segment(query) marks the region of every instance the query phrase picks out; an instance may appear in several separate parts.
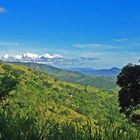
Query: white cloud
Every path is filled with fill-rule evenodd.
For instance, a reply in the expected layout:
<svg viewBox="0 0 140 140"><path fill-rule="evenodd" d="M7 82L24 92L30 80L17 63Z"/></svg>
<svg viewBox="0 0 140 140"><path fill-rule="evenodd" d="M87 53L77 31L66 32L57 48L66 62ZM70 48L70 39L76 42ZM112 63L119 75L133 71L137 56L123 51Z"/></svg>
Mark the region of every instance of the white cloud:
<svg viewBox="0 0 140 140"><path fill-rule="evenodd" d="M73 44L74 47L79 48L96 48L94 49L99 48L114 48L114 46L107 45L103 44L91 43L92 44L88 43L90 44Z"/></svg>
<svg viewBox="0 0 140 140"><path fill-rule="evenodd" d="M42 61L55 60L64 58L63 57L63 56L59 54L52 54L52 55L47 53L43 55L40 55L33 53L28 52L20 55L14 55L4 54L6 55L2 56L2 59L9 61L40 61L38 62Z"/></svg>
<svg viewBox="0 0 140 140"><path fill-rule="evenodd" d="M29 52L21 55L23 59L27 59L25 58L29 59L27 58L32 59L38 59L39 57L39 55L37 54L31 53Z"/></svg>
<svg viewBox="0 0 140 140"><path fill-rule="evenodd" d="M63 58L63 56L59 54L54 54L52 55L54 59L59 59Z"/></svg>
<svg viewBox="0 0 140 140"><path fill-rule="evenodd" d="M9 56L7 59L9 58L15 60L22 60L22 56L21 55L18 55L14 56Z"/></svg>
<svg viewBox="0 0 140 140"><path fill-rule="evenodd" d="M5 13L8 11L3 7L0 7L0 14Z"/></svg>
<svg viewBox="0 0 140 140"><path fill-rule="evenodd" d="M38 54L28 53L30 52L24 54L18 55L13 55L5 54L2 58L6 60L8 59L9 60L22 60L33 59L31 60L39 58L39 55Z"/></svg>
<svg viewBox="0 0 140 140"><path fill-rule="evenodd" d="M59 59L63 58L63 56L59 54L54 54L52 55L47 53L45 54L40 56L40 58L45 59Z"/></svg>
<svg viewBox="0 0 140 140"><path fill-rule="evenodd" d="M40 58L49 59L51 59L53 57L49 54L47 53L42 55L41 54Z"/></svg>
<svg viewBox="0 0 140 140"><path fill-rule="evenodd" d="M119 39L113 39L113 41L118 42L125 42L129 40L126 38L121 38Z"/></svg>
<svg viewBox="0 0 140 140"><path fill-rule="evenodd" d="M6 53L3 57L4 59L8 59L9 57L8 53L7 55Z"/></svg>

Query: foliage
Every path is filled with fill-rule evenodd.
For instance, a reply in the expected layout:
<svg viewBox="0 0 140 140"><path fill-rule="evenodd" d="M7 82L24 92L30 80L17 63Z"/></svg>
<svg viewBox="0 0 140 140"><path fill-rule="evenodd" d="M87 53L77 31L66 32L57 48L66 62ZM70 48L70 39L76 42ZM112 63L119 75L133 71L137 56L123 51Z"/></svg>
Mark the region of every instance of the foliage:
<svg viewBox="0 0 140 140"><path fill-rule="evenodd" d="M119 101L121 108L121 112L124 112L127 117L132 121L136 123L140 123L140 111L139 113L140 107L140 65L135 65L129 64L123 68L121 73L119 74L117 83L121 88L121 90L119 92Z"/></svg>
<svg viewBox="0 0 140 140"><path fill-rule="evenodd" d="M3 68L5 72L2 74L1 73L0 80L0 100L1 100L7 96L9 95L10 91L14 90L16 88L16 84L18 84L20 76L22 73L22 72L15 69L11 69L11 66L9 65L3 65L2 69Z"/></svg>
<svg viewBox="0 0 140 140"><path fill-rule="evenodd" d="M95 126L88 118L84 125L80 122L72 121L59 124L59 123L52 120L47 120L40 124L40 127L38 124L36 118L34 118L30 113L28 117L29 118L21 118L17 117L13 118L9 118L9 116L4 116L6 115L2 114L0 116L0 124L1 122L0 131L0 139L5 140L109 140L107 139L114 140L139 140L140 135L139 131L140 131L139 127L137 130L131 127L127 124L121 124L120 126L116 126L114 123L110 122L102 123L98 123L98 127Z"/></svg>
<svg viewBox="0 0 140 140"><path fill-rule="evenodd" d="M117 100L117 94L93 87L69 83L57 80L49 76L48 74L30 69L26 67L10 64L6 64L0 63L0 76L1 78L9 76L8 82L1 81L5 86L0 85L0 88L4 91L5 87L10 84L13 87L8 90L8 95L5 99L0 102L0 139L5 140L60 140L77 140L112 139L123 139L138 140L139 136L139 128L134 127L127 123L123 116L119 114L119 110Z"/></svg>

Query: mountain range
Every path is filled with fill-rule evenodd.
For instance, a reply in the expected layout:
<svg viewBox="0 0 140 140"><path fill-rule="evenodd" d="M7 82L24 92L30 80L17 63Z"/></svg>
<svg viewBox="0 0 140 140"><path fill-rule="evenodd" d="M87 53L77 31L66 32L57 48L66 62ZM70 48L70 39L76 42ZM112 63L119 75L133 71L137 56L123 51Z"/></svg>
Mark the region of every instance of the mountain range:
<svg viewBox="0 0 140 140"><path fill-rule="evenodd" d="M70 70L66 70L58 68L45 64L41 64L30 62L26 63L20 62L7 62L9 63L13 63L19 65L23 65L28 67L32 69L38 70L39 71L48 73L49 75L59 80L66 81L64 82L69 82L73 83L80 84L88 86L93 86L99 88L105 89L108 90L112 90L117 87L116 82L116 77L104 77L102 76L98 77L94 77L83 74L82 73Z"/></svg>
<svg viewBox="0 0 140 140"><path fill-rule="evenodd" d="M71 68L70 70L77 72L81 72L80 73L95 77L116 77L120 72L122 70L116 67L114 67L110 69L99 69L85 68Z"/></svg>

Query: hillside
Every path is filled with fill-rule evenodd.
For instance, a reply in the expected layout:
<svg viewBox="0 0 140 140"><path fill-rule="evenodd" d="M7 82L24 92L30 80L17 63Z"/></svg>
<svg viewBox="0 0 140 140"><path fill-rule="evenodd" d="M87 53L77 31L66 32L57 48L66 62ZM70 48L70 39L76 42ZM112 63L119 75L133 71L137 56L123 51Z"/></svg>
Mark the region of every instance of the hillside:
<svg viewBox="0 0 140 140"><path fill-rule="evenodd" d="M111 90L115 88L116 88L116 78L112 77L93 77L82 74L78 72L75 72L61 69L53 67L48 65L42 64L33 63L29 63L15 62L16 64L20 65L24 65L36 70L43 71L41 72L46 72L50 75L59 80L66 81L66 82L70 82L79 84L93 86L99 88L105 89L107 90Z"/></svg>
<svg viewBox="0 0 140 140"><path fill-rule="evenodd" d="M66 139L75 140L87 140L96 138L97 139L101 139L103 136L105 140L109 138L111 139L114 137L119 138L128 138L130 134L131 140L135 139L136 140L139 136L138 132L135 128L131 128L129 125L125 124L124 118L119 113L119 109L117 103L117 96L113 93L109 92L93 87L87 87L75 84L59 81L51 77L47 74L42 72L32 70L26 67L13 64L0 64L0 103L0 138L3 139L14 140L26 139L53 140L68 140Z"/></svg>
<svg viewBox="0 0 140 140"><path fill-rule="evenodd" d="M70 115L74 114L73 118L81 116L82 118L86 115L90 116L94 116L94 120L99 119L99 115L103 117L100 119L107 117L110 111L110 106L112 109L112 107L116 108L116 95L113 94L90 86L87 87L76 84L67 83L65 82L59 81L49 76L48 74L37 71L32 70L23 66L1 64L0 68L1 78L1 79L9 74L7 78L12 77L13 81L17 79L17 83L13 90L9 92L10 95L9 100L10 98L9 106L10 104L14 111L14 107L21 109L21 105L22 107L23 112L25 108L26 112L27 106L31 109L27 111L32 111L32 109L38 110L39 109L39 105L43 107L44 106L48 106L47 114L46 115L52 114L53 117L53 115L59 119L59 116L61 113L62 117L68 116L66 117L73 117ZM68 112L62 116L61 111ZM6 82L15 82L8 79L8 81ZM45 109L44 111L42 107L42 110L45 114ZM5 83L11 85L12 83ZM98 100L98 103L96 103L96 100ZM4 86L0 87L3 88Z"/></svg>

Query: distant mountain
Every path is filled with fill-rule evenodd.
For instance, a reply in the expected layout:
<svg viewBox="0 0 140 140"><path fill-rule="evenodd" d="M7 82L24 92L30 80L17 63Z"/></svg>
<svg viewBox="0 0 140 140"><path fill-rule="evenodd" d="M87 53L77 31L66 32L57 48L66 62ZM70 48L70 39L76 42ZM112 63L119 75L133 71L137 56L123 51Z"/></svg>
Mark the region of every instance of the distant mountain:
<svg viewBox="0 0 140 140"><path fill-rule="evenodd" d="M95 77L115 77L120 73L121 69L114 67L110 69L99 69L85 68L71 68L70 70L74 71L75 72L80 72L80 73Z"/></svg>
<svg viewBox="0 0 140 140"><path fill-rule="evenodd" d="M14 63L20 65L28 66L30 68L40 71L45 72L57 79L60 80L73 83L89 86L95 86L95 87L104 89L111 90L115 88L116 88L116 78L114 77L94 77L88 76L84 74L81 74L81 73L68 70L64 70L59 68L53 67L45 64L41 64L29 62L28 63L16 62L11 62L9 63Z"/></svg>

